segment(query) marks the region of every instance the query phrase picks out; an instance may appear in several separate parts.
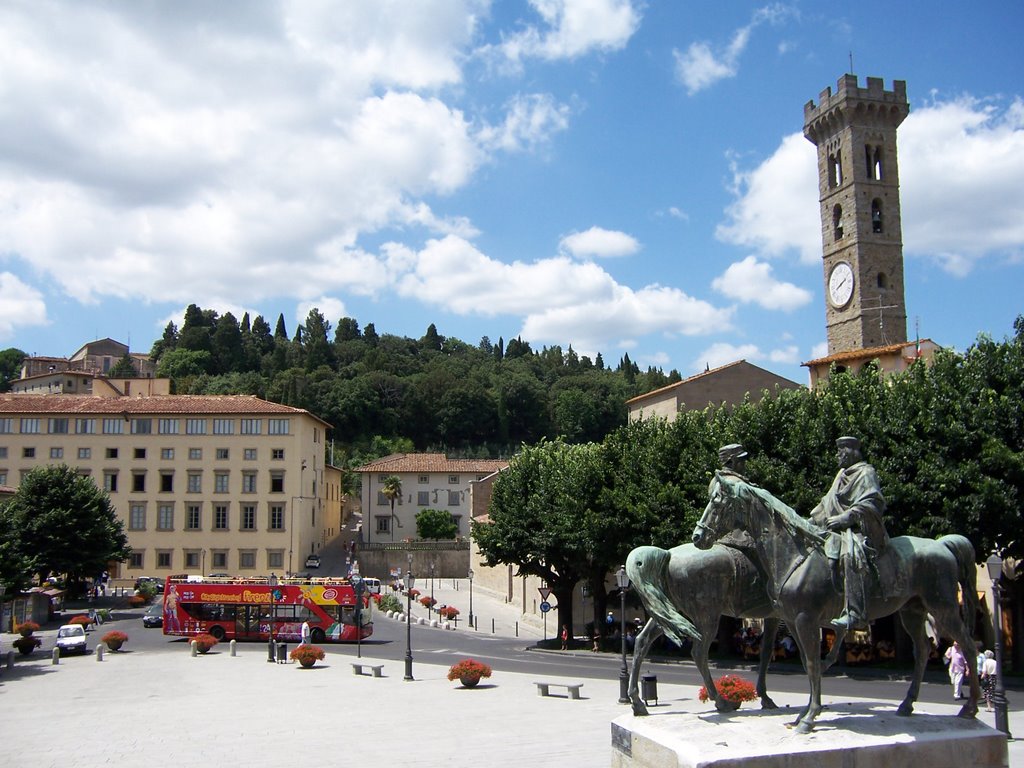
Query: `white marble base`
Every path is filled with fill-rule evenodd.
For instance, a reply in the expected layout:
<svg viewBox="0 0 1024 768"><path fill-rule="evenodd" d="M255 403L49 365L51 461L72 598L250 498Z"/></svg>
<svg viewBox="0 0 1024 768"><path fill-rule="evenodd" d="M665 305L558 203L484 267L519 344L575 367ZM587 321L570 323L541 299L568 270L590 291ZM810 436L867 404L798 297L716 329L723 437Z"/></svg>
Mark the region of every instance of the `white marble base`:
<svg viewBox="0 0 1024 768"><path fill-rule="evenodd" d="M612 722L611 768L1008 768L1006 736L977 720L965 720L949 714L929 714L923 705L910 717L897 716L894 705L860 702L830 704L817 719L814 732L803 736L787 725L797 719L797 707L768 711L746 704L736 712L724 714L689 700L671 705L646 717L622 716Z"/></svg>

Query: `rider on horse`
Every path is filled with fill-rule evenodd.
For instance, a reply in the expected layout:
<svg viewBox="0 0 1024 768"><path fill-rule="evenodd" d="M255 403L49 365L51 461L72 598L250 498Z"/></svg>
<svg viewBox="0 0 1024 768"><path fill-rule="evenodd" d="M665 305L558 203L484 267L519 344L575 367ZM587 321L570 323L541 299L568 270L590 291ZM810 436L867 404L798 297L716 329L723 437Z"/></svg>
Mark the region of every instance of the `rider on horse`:
<svg viewBox="0 0 1024 768"><path fill-rule="evenodd" d="M853 629L867 628L865 576L889 540L882 517L886 507L875 469L862 458L859 439L846 436L837 439L837 458L840 468L828 492L811 513L811 521L832 531L825 544L825 552L829 559L842 566L841 573L844 585L845 608L841 615L830 622L838 628Z"/></svg>

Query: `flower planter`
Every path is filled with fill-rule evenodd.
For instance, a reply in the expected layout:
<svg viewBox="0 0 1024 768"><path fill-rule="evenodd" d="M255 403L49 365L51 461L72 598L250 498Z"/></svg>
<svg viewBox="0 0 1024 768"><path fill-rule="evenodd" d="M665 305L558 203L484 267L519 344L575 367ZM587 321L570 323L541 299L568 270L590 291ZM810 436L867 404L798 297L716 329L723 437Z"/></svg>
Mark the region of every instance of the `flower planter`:
<svg viewBox="0 0 1024 768"><path fill-rule="evenodd" d="M12 645L17 648L21 655L28 655L32 653L36 647L40 645L41 641L33 636L28 635L19 638L13 641Z"/></svg>
<svg viewBox="0 0 1024 768"><path fill-rule="evenodd" d="M123 644L123 641L116 640L112 640L106 642L108 649L112 652L116 652L120 650Z"/></svg>
<svg viewBox="0 0 1024 768"><path fill-rule="evenodd" d="M310 658L304 658L299 661L302 668L306 668L307 669L313 667L317 660Z"/></svg>
<svg viewBox="0 0 1024 768"><path fill-rule="evenodd" d="M450 667L447 677L449 681L459 680L462 686L466 688L471 688L476 687L482 677L490 677L492 673L490 666L473 659L465 659Z"/></svg>
<svg viewBox="0 0 1024 768"><path fill-rule="evenodd" d="M463 687L469 688L473 688L478 684L480 680L480 676L473 676L467 675L459 678L461 683Z"/></svg>

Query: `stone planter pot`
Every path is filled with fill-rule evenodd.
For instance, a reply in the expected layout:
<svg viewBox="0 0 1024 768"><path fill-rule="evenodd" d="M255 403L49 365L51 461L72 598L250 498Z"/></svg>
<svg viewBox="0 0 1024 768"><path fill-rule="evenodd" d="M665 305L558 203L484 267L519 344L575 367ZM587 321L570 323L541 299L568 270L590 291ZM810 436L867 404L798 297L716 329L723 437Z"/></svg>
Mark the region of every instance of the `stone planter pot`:
<svg viewBox="0 0 1024 768"><path fill-rule="evenodd" d="M480 680L480 676L475 675L473 676L466 676L460 677L460 682L463 687L470 688L476 687Z"/></svg>
<svg viewBox="0 0 1024 768"><path fill-rule="evenodd" d="M309 659L304 659L300 660L300 666L307 669L313 667L316 662L317 661L311 658Z"/></svg>
<svg viewBox="0 0 1024 768"><path fill-rule="evenodd" d="M106 644L111 652L116 652L120 650L123 644L123 641L110 641Z"/></svg>

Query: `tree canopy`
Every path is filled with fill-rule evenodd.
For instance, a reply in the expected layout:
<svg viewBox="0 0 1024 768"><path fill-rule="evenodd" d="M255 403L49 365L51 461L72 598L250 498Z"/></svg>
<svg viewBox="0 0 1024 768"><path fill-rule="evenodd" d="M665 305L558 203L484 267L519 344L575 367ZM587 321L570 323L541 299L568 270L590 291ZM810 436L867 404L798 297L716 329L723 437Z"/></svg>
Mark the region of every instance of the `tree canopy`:
<svg viewBox="0 0 1024 768"><path fill-rule="evenodd" d="M458 525L453 519L450 512L438 509L427 508L416 514L416 521L417 535L420 539L437 540L451 540L455 538L458 532Z"/></svg>

